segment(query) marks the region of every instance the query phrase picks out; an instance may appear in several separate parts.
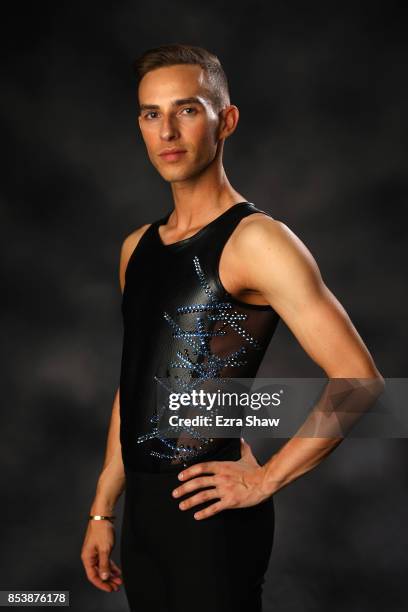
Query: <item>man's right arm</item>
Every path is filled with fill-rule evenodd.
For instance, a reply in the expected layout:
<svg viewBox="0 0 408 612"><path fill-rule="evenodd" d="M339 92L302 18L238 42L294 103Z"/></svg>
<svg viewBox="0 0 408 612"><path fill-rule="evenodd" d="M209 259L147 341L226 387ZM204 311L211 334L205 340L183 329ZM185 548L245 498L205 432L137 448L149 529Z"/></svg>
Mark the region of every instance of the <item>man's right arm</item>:
<svg viewBox="0 0 408 612"><path fill-rule="evenodd" d="M118 388L115 394L108 432L106 449L103 467L97 482L96 493L89 514L112 515L117 501L125 488L125 476L120 439L120 389ZM81 558L89 581L99 589L107 591L117 590L121 581L121 570L109 557L114 544L114 535L110 521L94 521L90 519L81 552ZM122 245L120 256L119 277L121 291L123 294L125 283L125 273L129 259L144 232L150 226L147 224L140 227L126 237Z"/></svg>
<svg viewBox="0 0 408 612"><path fill-rule="evenodd" d="M123 491L125 484L125 479L120 440L120 391L118 387L115 395L108 433L104 464L97 485L95 498L91 507L90 514L112 514L116 503ZM136 247L145 230L150 226L146 224L137 229L125 238L122 245L120 254L119 275L119 281L122 294L123 294L125 282L125 274L130 256Z"/></svg>

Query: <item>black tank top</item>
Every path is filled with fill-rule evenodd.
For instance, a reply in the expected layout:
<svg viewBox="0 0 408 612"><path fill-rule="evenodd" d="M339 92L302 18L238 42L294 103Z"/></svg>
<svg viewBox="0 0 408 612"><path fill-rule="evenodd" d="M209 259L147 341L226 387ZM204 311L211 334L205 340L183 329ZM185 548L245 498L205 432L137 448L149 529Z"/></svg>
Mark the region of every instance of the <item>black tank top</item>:
<svg viewBox="0 0 408 612"><path fill-rule="evenodd" d="M226 291L219 278L218 265L224 245L241 219L253 213L270 214L245 201L233 205L191 237L166 245L162 241L158 231L159 226L165 224L171 213L152 223L142 236L128 260L122 299L123 342L120 377L120 437L124 467L141 472L163 472L180 471L183 467L202 461L221 459L237 460L240 456L240 438L186 439L185 431L180 444L177 438L164 436L157 425L157 378L166 378L185 384L198 377L223 378L254 378L280 318L271 305L254 305L240 301Z"/></svg>

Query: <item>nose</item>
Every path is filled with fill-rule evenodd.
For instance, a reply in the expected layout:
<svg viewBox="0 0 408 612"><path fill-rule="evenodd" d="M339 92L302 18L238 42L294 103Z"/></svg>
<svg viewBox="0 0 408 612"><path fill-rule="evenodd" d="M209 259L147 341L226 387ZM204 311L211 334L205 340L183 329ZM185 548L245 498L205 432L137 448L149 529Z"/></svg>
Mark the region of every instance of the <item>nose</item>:
<svg viewBox="0 0 408 612"><path fill-rule="evenodd" d="M171 117L166 117L164 116L162 120L161 125L160 135L163 140L171 140L177 137L178 135L177 127Z"/></svg>

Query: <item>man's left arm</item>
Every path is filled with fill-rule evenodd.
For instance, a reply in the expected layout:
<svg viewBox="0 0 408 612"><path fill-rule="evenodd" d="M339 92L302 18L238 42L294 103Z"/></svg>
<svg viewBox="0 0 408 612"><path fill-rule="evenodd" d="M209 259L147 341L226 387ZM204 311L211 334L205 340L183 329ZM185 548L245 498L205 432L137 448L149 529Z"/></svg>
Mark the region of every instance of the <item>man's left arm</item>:
<svg viewBox="0 0 408 612"><path fill-rule="evenodd" d="M237 261L243 262L239 272L241 286L264 297L285 322L307 354L323 369L329 379L371 379L381 385L383 380L367 348L343 307L325 284L315 260L304 244L285 224L264 215L252 215L241 231L237 232L233 242L233 254ZM194 491L200 487L213 485L214 489L203 491L184 501L180 509L187 509L201 502L216 498L220 499L194 515L197 519L205 518L228 507L244 507L259 503L317 465L342 441L343 437L312 437L294 436L262 466L258 464L248 445L242 440L242 459L236 462L206 462L193 465L179 474L179 479L185 483L176 490L175 497ZM201 476L210 473L214 476Z"/></svg>
<svg viewBox="0 0 408 612"><path fill-rule="evenodd" d="M247 287L253 287L263 295L289 327L305 351L325 372L329 379L373 379L382 383L383 379L375 364L371 355L344 308L325 284L315 260L301 240L283 223L268 218L248 226L247 231L242 233L237 245L246 264L244 268ZM344 437L302 437L294 436L264 465L263 488L268 494L272 494L317 465L342 441Z"/></svg>

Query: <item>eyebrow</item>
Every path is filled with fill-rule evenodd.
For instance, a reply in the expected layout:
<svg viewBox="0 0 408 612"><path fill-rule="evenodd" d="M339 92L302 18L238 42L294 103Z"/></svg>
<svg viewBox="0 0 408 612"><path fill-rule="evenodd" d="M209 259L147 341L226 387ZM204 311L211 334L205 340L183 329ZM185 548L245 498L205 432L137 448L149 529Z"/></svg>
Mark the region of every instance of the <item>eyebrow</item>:
<svg viewBox="0 0 408 612"><path fill-rule="evenodd" d="M203 104L201 100L197 97L195 96L191 96L193 97L190 97L179 99L172 101L171 105L177 107L187 103L195 103L199 104L203 107ZM140 106L139 105L140 111L150 109L160 109L160 106L156 104L142 104Z"/></svg>

